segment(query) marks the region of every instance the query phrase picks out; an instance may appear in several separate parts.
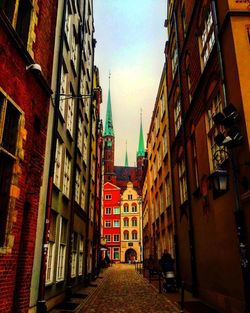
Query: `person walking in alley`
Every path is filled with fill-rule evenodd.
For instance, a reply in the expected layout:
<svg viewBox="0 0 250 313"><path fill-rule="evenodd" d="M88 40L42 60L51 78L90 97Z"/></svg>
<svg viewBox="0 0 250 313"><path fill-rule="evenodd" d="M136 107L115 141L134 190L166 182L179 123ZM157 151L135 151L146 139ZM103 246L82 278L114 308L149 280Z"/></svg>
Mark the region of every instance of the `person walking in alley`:
<svg viewBox="0 0 250 313"><path fill-rule="evenodd" d="M168 272L172 272L174 269L174 261L170 253L165 250L164 251L164 252L159 262L160 266L161 266L162 270L164 273Z"/></svg>

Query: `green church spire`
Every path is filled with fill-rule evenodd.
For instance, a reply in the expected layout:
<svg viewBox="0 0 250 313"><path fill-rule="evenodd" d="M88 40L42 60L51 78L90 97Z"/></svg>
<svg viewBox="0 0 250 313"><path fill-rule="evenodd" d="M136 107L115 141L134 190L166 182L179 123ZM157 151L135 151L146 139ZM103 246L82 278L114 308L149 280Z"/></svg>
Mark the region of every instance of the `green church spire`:
<svg viewBox="0 0 250 313"><path fill-rule="evenodd" d="M125 167L126 167L130 166L128 164L128 159L127 146L127 140L126 142L126 148L125 161Z"/></svg>
<svg viewBox="0 0 250 313"><path fill-rule="evenodd" d="M143 135L142 120L142 110L141 112L141 116L140 120L141 118L140 125L140 129L139 142L137 154L137 157L144 156L145 156L145 152L144 141Z"/></svg>
<svg viewBox="0 0 250 313"><path fill-rule="evenodd" d="M105 127L104 136L114 136L113 124L112 117L111 101L110 88L110 78L111 74L109 74L109 87L108 96L107 107L106 116Z"/></svg>

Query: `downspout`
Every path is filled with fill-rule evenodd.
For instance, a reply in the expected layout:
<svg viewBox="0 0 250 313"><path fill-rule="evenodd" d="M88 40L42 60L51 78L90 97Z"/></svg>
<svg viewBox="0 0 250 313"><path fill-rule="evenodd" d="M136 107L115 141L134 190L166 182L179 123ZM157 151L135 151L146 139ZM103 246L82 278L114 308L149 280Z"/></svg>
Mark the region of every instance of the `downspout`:
<svg viewBox="0 0 250 313"><path fill-rule="evenodd" d="M246 226L246 223L244 215L244 211L241 205L240 193L239 188L239 181L237 164L237 160L232 150L229 150L228 152L231 163L232 170L233 176L233 184L235 200L235 224L238 238L239 246L240 262L242 273L243 285L245 301L245 312L250 313L250 268L248 257ZM217 48L217 52L219 63L223 94L225 107L228 105L226 92L225 81L224 69L223 65L221 48L220 44L219 35L219 29L217 15L216 4L216 0L211 0L212 13L214 22L214 26L215 40Z"/></svg>
<svg viewBox="0 0 250 313"><path fill-rule="evenodd" d="M45 216L45 224L43 238L43 242L41 258L40 278L38 298L37 305L37 313L46 313L47 309L45 297L46 265L47 261L47 257L49 237L50 218L52 202L53 185L54 169L55 158L57 137L57 131L59 115L60 90L61 80L61 71L63 60L63 44L64 32L65 20L66 12L67 0L64 1L62 16L61 32L60 36L61 38L59 48L58 58L57 79L54 109L53 124L52 133L50 161L48 181L48 186L46 203ZM52 106L53 104L53 98L52 100Z"/></svg>
<svg viewBox="0 0 250 313"><path fill-rule="evenodd" d="M85 267L85 276L88 274L87 271L88 251L89 243L88 234L89 236L89 228L90 218L89 214L90 210L89 211L90 199L90 184L91 164L92 159L91 161L92 133L92 125L93 113L92 100L93 100L91 97L90 110L90 136L89 145L88 164L88 174L87 197L88 195L86 206L87 204L87 220L86 229L85 248L85 260L86 258ZM91 41L92 39L93 54L91 68L91 95L93 92L93 80L94 60L94 53L95 43L96 43L93 37L93 33L92 31L92 36ZM92 9L93 7L93 0L92 2ZM92 17L93 19L93 14Z"/></svg>
<svg viewBox="0 0 250 313"><path fill-rule="evenodd" d="M180 98L182 117L183 122L181 127L182 129L184 141L183 150L184 148L184 157L186 172L187 185L188 197L188 220L189 218L188 224L189 228L188 230L190 250L190 257L192 276L192 290L193 296L197 296L198 292L197 285L197 268L196 263L195 246L193 220L192 211L191 194L189 180L190 175L189 172L188 161L188 157L186 145L187 137L185 124L186 116L184 113L183 99L182 94L182 80L180 64L180 52L178 34L178 27L176 11L174 9L174 20L176 37L176 41L178 57L178 65L177 69L180 88Z"/></svg>

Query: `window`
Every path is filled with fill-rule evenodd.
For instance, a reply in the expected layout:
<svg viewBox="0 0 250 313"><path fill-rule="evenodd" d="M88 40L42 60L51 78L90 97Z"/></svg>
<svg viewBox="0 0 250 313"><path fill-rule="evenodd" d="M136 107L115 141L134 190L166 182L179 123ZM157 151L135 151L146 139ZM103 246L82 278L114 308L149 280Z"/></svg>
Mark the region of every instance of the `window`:
<svg viewBox="0 0 250 313"><path fill-rule="evenodd" d="M124 221L124 227L128 227L129 225L129 219L128 218L124 218L123 223Z"/></svg>
<svg viewBox="0 0 250 313"><path fill-rule="evenodd" d="M105 238L106 242L110 242L111 240L111 236L112 235L109 234L105 235Z"/></svg>
<svg viewBox="0 0 250 313"><path fill-rule="evenodd" d="M114 214L120 214L120 208L119 207L115 207L114 210Z"/></svg>
<svg viewBox="0 0 250 313"><path fill-rule="evenodd" d="M120 237L119 234L115 234L113 238L114 238L113 241L115 242L119 242L120 241Z"/></svg>
<svg viewBox="0 0 250 313"><path fill-rule="evenodd" d="M21 119L21 113L15 105L0 92L0 174L1 172L0 179L0 246L4 245L5 237L5 233L7 225L8 215L8 208L10 197L10 189L12 181L13 173L13 167L17 159L17 143L19 127L20 117Z"/></svg>
<svg viewBox="0 0 250 313"><path fill-rule="evenodd" d="M8 1L9 0L4 0L0 5L0 6L3 10L13 26L25 45L27 46L30 26L31 13L33 8L32 5L32 1L28 0L24 0L20 1L16 0Z"/></svg>
<svg viewBox="0 0 250 313"><path fill-rule="evenodd" d="M74 115L74 100L73 98L69 98L68 101L67 119L67 129L69 132L71 136L72 138L73 136L73 131Z"/></svg>
<svg viewBox="0 0 250 313"><path fill-rule="evenodd" d="M191 141L193 156L193 165L194 169L195 185L196 190L199 186L199 182L198 169L198 162L197 157L196 142L194 134L193 136L192 134Z"/></svg>
<svg viewBox="0 0 250 313"><path fill-rule="evenodd" d="M86 129L84 127L84 131L83 144L83 150L82 152L83 156L83 160L86 166L87 166L87 148L88 134Z"/></svg>
<svg viewBox="0 0 250 313"><path fill-rule="evenodd" d="M79 263L78 270L78 275L82 275L83 273L83 249L84 245L83 241L83 237L81 235L79 245L79 261L78 265Z"/></svg>
<svg viewBox="0 0 250 313"><path fill-rule="evenodd" d="M76 275L77 256L77 246L78 238L78 234L74 232L72 238L73 236L72 244L71 261L71 277L75 277Z"/></svg>
<svg viewBox="0 0 250 313"><path fill-rule="evenodd" d="M124 231L123 236L124 236L124 240L129 240L129 232L128 231Z"/></svg>
<svg viewBox="0 0 250 313"><path fill-rule="evenodd" d="M128 195L128 200L132 200L132 195Z"/></svg>
<svg viewBox="0 0 250 313"><path fill-rule="evenodd" d="M77 141L77 146L80 152L82 153L83 147L83 120L81 116L79 116L78 122L78 126Z"/></svg>
<svg viewBox="0 0 250 313"><path fill-rule="evenodd" d="M68 153L67 152L65 156L64 169L63 186L63 193L69 198L70 179L71 171L71 161Z"/></svg>
<svg viewBox="0 0 250 313"><path fill-rule="evenodd" d="M111 208L105 208L105 214L107 215L111 215Z"/></svg>
<svg viewBox="0 0 250 313"><path fill-rule="evenodd" d="M132 231L132 240L137 240L137 231Z"/></svg>
<svg viewBox="0 0 250 313"><path fill-rule="evenodd" d="M105 226L106 228L110 228L111 226L111 221L109 220L107 221L105 221Z"/></svg>
<svg viewBox="0 0 250 313"><path fill-rule="evenodd" d="M73 35L70 41L70 58L74 67L75 71L76 70L78 61L78 46L76 41L77 35L74 30L73 32L74 35Z"/></svg>
<svg viewBox="0 0 250 313"><path fill-rule="evenodd" d="M138 205L134 204L132 206L132 212L135 213L137 212L137 206Z"/></svg>
<svg viewBox="0 0 250 313"><path fill-rule="evenodd" d="M65 118L65 105L67 100L66 100L64 95L68 94L67 93L68 78L68 74L66 70L66 66L64 64L61 69L61 76L60 93L61 95L59 105L59 110L63 118Z"/></svg>
<svg viewBox="0 0 250 313"><path fill-rule="evenodd" d="M208 7L205 12L205 9L204 12L204 20L203 18L204 23L201 27L201 35L200 40L201 52L202 64L204 69L215 42L214 30L212 14L211 9Z"/></svg>
<svg viewBox="0 0 250 313"><path fill-rule="evenodd" d="M172 71L172 76L174 77L177 67L178 63L178 54L176 40L175 36L174 35L172 42L171 51L171 55Z"/></svg>
<svg viewBox="0 0 250 313"><path fill-rule="evenodd" d="M183 157L180 162L178 164L178 169L179 181L180 197L180 201L181 205L183 203L187 200L187 188L186 175L185 162Z"/></svg>
<svg viewBox="0 0 250 313"><path fill-rule="evenodd" d="M180 97L178 96L174 110L174 114L175 130L175 134L176 136L181 126L182 121L181 114L181 104Z"/></svg>
<svg viewBox="0 0 250 313"><path fill-rule="evenodd" d="M84 177L82 181L81 192L81 207L84 211L85 209L85 193L86 183Z"/></svg>
<svg viewBox="0 0 250 313"><path fill-rule="evenodd" d="M217 127L216 128L212 118L212 117L219 112L222 112L223 108L221 99L220 92L217 92L217 93L212 100L208 110L207 113L207 123L208 143L209 153L210 171L213 172L217 167L217 166L225 161L227 157L227 153L223 152L227 149L226 148L222 148L218 146L215 142L215 137L218 133L219 130L223 132L223 127L221 125L222 130ZM213 157L215 153L216 151L216 161Z"/></svg>
<svg viewBox="0 0 250 313"><path fill-rule="evenodd" d="M56 230L56 221L57 215L55 212L51 211L50 219L49 238L48 249L47 254L46 273L46 284L49 284L53 282L54 262L55 254L55 250Z"/></svg>
<svg viewBox="0 0 250 313"><path fill-rule="evenodd" d="M186 69L187 82L188 86L188 91L189 101L191 104L192 99L191 84L190 69L190 65L188 65L188 67Z"/></svg>
<svg viewBox="0 0 250 313"><path fill-rule="evenodd" d="M66 241L67 235L67 224L66 220L62 217L60 217L59 224L59 245L58 252L57 271L57 281L59 281L64 280L65 272L65 263L66 251L66 247L67 239Z"/></svg>
<svg viewBox="0 0 250 313"><path fill-rule="evenodd" d="M163 117L165 110L165 102L164 91L162 91L161 98L160 99L161 113L161 117Z"/></svg>
<svg viewBox="0 0 250 313"><path fill-rule="evenodd" d="M128 204L124 204L124 213L129 213L129 208Z"/></svg>
<svg viewBox="0 0 250 313"><path fill-rule="evenodd" d="M137 218L132 218L132 226L136 227L137 225Z"/></svg>
<svg viewBox="0 0 250 313"><path fill-rule="evenodd" d="M63 147L63 143L58 139L57 138L56 147L56 154L55 158L54 173L54 183L56 186L60 188L61 177L62 167L62 159Z"/></svg>
<svg viewBox="0 0 250 313"><path fill-rule="evenodd" d="M170 187L170 183L169 174L166 178L165 184L166 192L166 207L167 207L171 204L171 200Z"/></svg>
<svg viewBox="0 0 250 313"><path fill-rule="evenodd" d="M111 200L112 199L112 195L110 194L106 194L105 196L105 200Z"/></svg>
<svg viewBox="0 0 250 313"><path fill-rule="evenodd" d="M80 187L81 175L80 171L77 167L76 172L75 188L75 200L79 205L80 201L80 191L81 187L80 189L81 185Z"/></svg>
<svg viewBox="0 0 250 313"><path fill-rule="evenodd" d="M70 7L69 5L66 6L65 27L65 35L67 43L69 44L70 40L70 36L71 24L71 15L72 17Z"/></svg>
<svg viewBox="0 0 250 313"><path fill-rule="evenodd" d="M120 221L118 220L114 220L114 227L120 227Z"/></svg>
<svg viewBox="0 0 250 313"><path fill-rule="evenodd" d="M166 156L168 150L167 143L167 134L166 130L164 130L163 137L162 141L163 139L163 157L165 157L165 154Z"/></svg>
<svg viewBox="0 0 250 313"><path fill-rule="evenodd" d="M118 260L119 260L120 256L120 253L119 248L115 247L113 249L113 259Z"/></svg>

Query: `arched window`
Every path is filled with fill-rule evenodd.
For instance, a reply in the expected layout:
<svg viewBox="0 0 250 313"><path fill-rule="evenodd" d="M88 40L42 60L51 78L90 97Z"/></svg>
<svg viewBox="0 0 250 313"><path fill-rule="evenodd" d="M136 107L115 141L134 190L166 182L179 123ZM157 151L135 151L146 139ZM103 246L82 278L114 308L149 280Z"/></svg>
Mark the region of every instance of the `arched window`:
<svg viewBox="0 0 250 313"><path fill-rule="evenodd" d="M123 207L123 209L124 213L128 213L129 211L129 207L127 203L125 203Z"/></svg>
<svg viewBox="0 0 250 313"><path fill-rule="evenodd" d="M123 221L123 225L124 227L128 227L129 225L129 219L128 218L124 218Z"/></svg>
<svg viewBox="0 0 250 313"><path fill-rule="evenodd" d="M137 240L137 236L138 238L137 233L137 232L138 231L134 230L132 232L132 240Z"/></svg>
<svg viewBox="0 0 250 313"><path fill-rule="evenodd" d="M129 230L128 232L127 230L123 232L124 240L129 240Z"/></svg>
<svg viewBox="0 0 250 313"><path fill-rule="evenodd" d="M137 219L138 218L134 217L132 219L132 226L137 226Z"/></svg>
<svg viewBox="0 0 250 313"><path fill-rule="evenodd" d="M136 203L132 203L132 212L135 213L137 212L137 204Z"/></svg>

